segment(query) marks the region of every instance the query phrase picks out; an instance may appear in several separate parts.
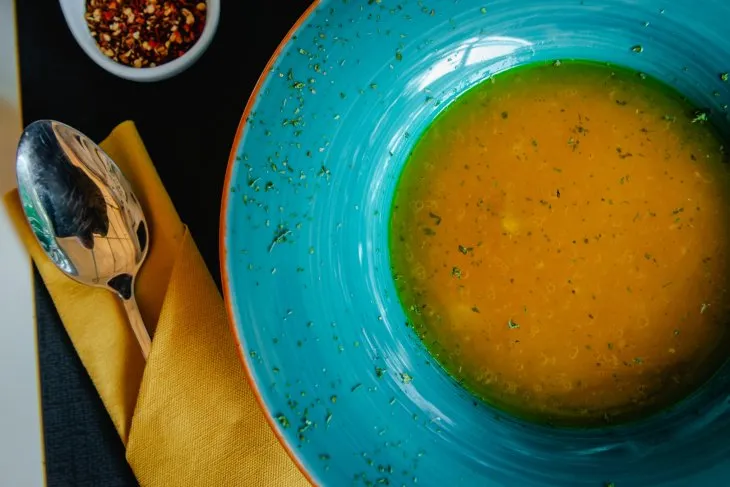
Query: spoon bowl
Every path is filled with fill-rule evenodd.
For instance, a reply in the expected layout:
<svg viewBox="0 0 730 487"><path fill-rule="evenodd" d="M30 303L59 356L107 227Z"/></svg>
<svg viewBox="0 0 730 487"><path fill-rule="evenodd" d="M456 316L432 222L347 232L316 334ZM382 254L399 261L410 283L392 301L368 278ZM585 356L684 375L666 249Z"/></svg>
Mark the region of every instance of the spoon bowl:
<svg viewBox="0 0 730 487"><path fill-rule="evenodd" d="M134 331L146 357L149 350L150 338L142 322L134 297L134 279L148 252L148 229L141 206L124 176L108 155L90 139L70 126L51 120L40 120L30 124L21 135L16 156L16 165L19 193L23 209L33 231L45 253L68 276L82 284L109 289L119 295L124 304Z"/></svg>

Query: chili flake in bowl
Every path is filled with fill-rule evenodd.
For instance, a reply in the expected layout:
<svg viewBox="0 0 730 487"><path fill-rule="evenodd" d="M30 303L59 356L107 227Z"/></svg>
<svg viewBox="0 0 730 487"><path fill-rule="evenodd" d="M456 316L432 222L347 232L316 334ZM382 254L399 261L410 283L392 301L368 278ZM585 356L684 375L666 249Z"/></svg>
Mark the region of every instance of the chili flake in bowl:
<svg viewBox="0 0 730 487"><path fill-rule="evenodd" d="M154 81L164 79L179 73L194 63L207 48L216 30L220 12L220 0L61 0L60 4L69 27L80 46L98 65L115 75L135 81Z"/></svg>
<svg viewBox="0 0 730 487"><path fill-rule="evenodd" d="M132 0L87 0L86 14L85 18L91 32L103 54L121 63L135 67L152 67L166 63L183 55L197 42L204 28L207 7L205 2L192 2L181 0L170 0L162 2L149 0L145 3Z"/></svg>

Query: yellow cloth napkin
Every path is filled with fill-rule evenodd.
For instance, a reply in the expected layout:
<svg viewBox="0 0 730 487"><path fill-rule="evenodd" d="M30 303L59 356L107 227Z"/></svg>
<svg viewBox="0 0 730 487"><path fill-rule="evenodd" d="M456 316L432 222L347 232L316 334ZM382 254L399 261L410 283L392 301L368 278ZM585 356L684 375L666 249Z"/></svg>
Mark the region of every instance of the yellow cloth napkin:
<svg viewBox="0 0 730 487"><path fill-rule="evenodd" d="M133 123L125 122L115 128L101 146L119 166L132 185L144 208L150 231L150 250L137 280L136 295L145 324L154 334L151 352L146 365L119 301L111 292L82 285L63 275L45 255L27 226L16 190L9 193L3 198L8 212L43 279L75 348L101 397L126 448L127 458L141 486L253 486L305 486L309 484L279 443L269 426L242 369L229 328L223 301L186 227L180 220L158 176Z"/></svg>

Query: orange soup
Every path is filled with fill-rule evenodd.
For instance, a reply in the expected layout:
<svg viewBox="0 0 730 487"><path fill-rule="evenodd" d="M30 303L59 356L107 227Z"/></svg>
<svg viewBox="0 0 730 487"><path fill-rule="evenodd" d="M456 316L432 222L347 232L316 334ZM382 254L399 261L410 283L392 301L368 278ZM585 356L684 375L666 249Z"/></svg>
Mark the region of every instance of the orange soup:
<svg viewBox="0 0 730 487"><path fill-rule="evenodd" d="M608 65L573 62L510 70L471 89L440 115L415 146L399 182L391 215L390 244L395 282L411 324L434 356L455 379L486 402L526 419L571 426L588 426L639 419L674 404L707 381L727 358L730 349L728 284L730 248L729 219L730 173L726 154L705 113L695 110L680 94L643 75Z"/></svg>

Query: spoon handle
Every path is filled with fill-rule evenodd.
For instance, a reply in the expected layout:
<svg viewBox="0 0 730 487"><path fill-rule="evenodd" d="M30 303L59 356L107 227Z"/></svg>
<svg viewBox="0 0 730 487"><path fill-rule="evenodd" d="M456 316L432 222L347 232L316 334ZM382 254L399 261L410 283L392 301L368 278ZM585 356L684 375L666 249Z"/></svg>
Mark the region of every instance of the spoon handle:
<svg viewBox="0 0 730 487"><path fill-rule="evenodd" d="M123 299L123 304L129 320L132 329L139 343L144 359L147 360L151 346L151 340L148 332L145 326L135 299L133 294L129 299Z"/></svg>

